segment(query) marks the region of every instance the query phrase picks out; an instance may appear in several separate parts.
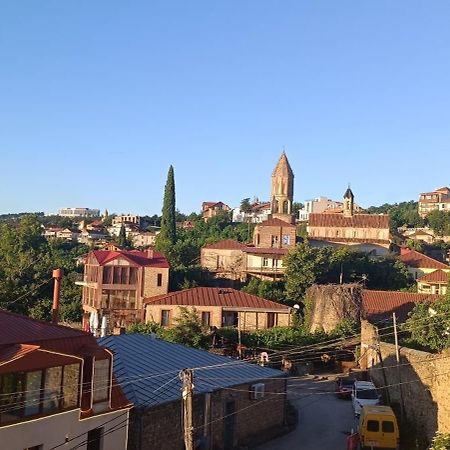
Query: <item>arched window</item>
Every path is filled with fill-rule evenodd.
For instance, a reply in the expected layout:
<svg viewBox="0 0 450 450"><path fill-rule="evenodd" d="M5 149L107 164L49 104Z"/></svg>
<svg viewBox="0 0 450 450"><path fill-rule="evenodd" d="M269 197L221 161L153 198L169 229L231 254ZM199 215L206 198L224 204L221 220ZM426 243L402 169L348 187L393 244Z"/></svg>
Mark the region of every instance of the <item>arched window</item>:
<svg viewBox="0 0 450 450"><path fill-rule="evenodd" d="M283 212L284 214L288 214L289 212L289 203L286 199L283 203Z"/></svg>

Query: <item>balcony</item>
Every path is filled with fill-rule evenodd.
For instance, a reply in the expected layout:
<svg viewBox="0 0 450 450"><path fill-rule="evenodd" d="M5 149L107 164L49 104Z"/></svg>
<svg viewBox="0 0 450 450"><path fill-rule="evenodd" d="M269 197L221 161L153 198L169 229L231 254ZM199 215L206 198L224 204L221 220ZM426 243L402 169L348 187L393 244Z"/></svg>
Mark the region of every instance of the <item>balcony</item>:
<svg viewBox="0 0 450 450"><path fill-rule="evenodd" d="M77 274L75 281L75 284L80 286L96 288L97 286L97 282L91 281L89 281L87 276L83 274Z"/></svg>

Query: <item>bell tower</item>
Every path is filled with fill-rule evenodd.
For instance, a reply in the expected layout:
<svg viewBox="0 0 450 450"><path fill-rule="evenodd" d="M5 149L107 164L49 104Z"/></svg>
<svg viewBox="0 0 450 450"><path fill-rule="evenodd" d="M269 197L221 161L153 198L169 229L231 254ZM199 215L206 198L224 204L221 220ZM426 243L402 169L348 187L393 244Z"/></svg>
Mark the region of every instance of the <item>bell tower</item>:
<svg viewBox="0 0 450 450"><path fill-rule="evenodd" d="M343 213L344 217L352 217L354 214L354 195L349 185L348 187L344 194L343 201Z"/></svg>
<svg viewBox="0 0 450 450"><path fill-rule="evenodd" d="M289 223L294 223L294 218L292 213L293 193L294 175L285 152L283 151L272 173L271 182L271 214L272 218L277 218Z"/></svg>

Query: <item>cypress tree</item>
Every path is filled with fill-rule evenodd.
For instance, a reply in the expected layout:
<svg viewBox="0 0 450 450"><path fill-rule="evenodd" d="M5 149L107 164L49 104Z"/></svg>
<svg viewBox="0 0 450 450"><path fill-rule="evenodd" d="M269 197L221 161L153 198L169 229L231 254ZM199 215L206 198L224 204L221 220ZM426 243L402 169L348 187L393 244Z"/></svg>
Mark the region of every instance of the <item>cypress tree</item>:
<svg viewBox="0 0 450 450"><path fill-rule="evenodd" d="M117 241L118 246L122 248L126 247L127 245L127 240L125 226L122 224L120 229Z"/></svg>
<svg viewBox="0 0 450 450"><path fill-rule="evenodd" d="M165 188L162 212L161 229L157 239L157 248L163 250L164 250L176 243L176 225L175 202L175 191L174 170L172 165L170 165L168 173Z"/></svg>

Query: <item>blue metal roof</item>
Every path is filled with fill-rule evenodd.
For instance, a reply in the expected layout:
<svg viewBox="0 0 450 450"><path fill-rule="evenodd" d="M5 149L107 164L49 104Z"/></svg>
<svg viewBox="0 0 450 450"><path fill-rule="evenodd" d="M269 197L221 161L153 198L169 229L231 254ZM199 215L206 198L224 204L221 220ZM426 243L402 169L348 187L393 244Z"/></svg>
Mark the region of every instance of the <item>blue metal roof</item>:
<svg viewBox="0 0 450 450"><path fill-rule="evenodd" d="M281 377L286 375L281 371L252 364L162 340L144 334L124 334L126 335L110 336L98 339L99 344L110 349L114 352L114 374L129 400L137 407L149 407L180 399L181 395L181 382L179 378L179 371L185 368L194 369L194 393L203 393L240 384L254 382L266 378Z"/></svg>

